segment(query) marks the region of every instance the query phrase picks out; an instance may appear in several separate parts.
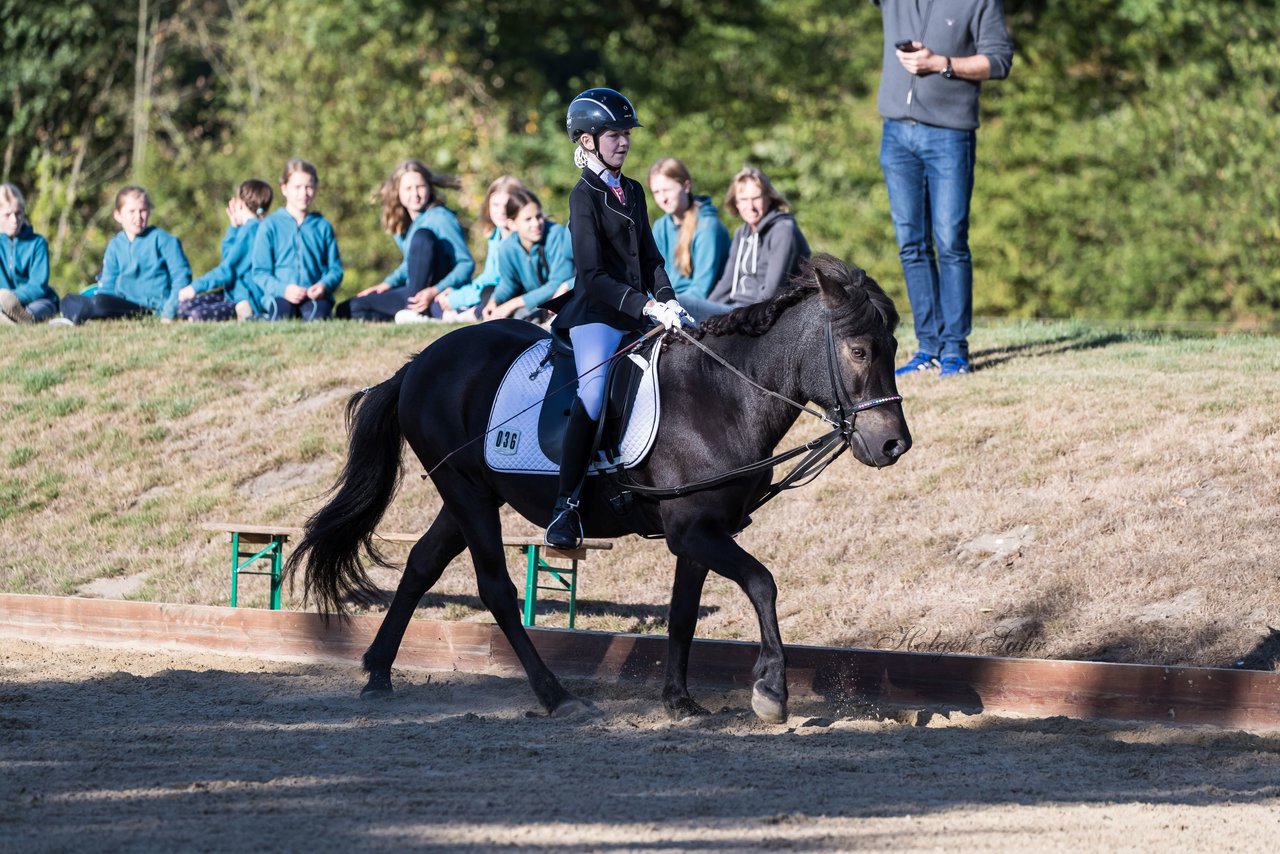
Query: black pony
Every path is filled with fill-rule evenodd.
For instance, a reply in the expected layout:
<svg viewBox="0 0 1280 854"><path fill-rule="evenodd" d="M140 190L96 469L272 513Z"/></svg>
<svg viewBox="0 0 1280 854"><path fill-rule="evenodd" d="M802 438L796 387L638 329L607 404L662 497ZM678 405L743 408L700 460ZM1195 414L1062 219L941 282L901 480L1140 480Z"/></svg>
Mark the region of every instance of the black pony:
<svg viewBox="0 0 1280 854"><path fill-rule="evenodd" d="M769 458L809 400L824 408L861 463L879 468L893 464L912 444L894 379L896 309L873 279L829 256L818 256L790 287L771 300L707 321L688 340L671 334L660 364L662 423L647 461L622 476L637 489L634 511L620 517L604 495L618 488L605 476L587 478L580 506L586 536L608 538L634 533L661 534L676 559L669 613L669 647L663 701L674 718L707 713L687 693L687 664L704 582L709 569L739 584L757 612L761 642L751 706L763 720L786 720L787 694L784 653L776 615L776 588L772 573L733 539L771 487L772 468L751 465ZM349 456L328 503L307 522L304 538L288 562L288 576L305 566L305 592L325 612L342 612L347 601L377 595L362 566L361 555L388 567L372 537L402 478L401 443L406 440L430 476L443 501L443 509L411 551L389 610L362 663L369 676L363 695L391 692L391 668L413 611L450 562L466 548L471 551L480 596L524 666L536 696L550 715L564 715L584 707L543 663L522 624L516 589L509 577L501 539L499 509L505 502L540 528L548 523L557 487L557 477L498 473L485 466L481 441L499 381L518 355L546 332L524 321L498 321L457 329L431 344L388 380L353 397L348 404ZM642 491L706 481L713 484L674 498Z"/></svg>

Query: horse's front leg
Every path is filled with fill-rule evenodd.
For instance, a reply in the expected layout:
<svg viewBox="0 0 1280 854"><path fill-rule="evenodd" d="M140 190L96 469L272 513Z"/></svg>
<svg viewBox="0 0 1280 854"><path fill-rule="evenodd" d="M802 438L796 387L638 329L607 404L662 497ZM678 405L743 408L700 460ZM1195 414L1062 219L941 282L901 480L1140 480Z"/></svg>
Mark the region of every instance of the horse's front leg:
<svg viewBox="0 0 1280 854"><path fill-rule="evenodd" d="M708 571L706 567L686 557L678 557L669 610L669 639L663 699L667 711L674 720L682 720L690 717L709 714L707 710L690 697L687 684L688 661L704 584Z"/></svg>
<svg viewBox="0 0 1280 854"><path fill-rule="evenodd" d="M725 529L708 524L696 522L684 527L668 527L667 543L678 558L688 558L737 583L751 602L757 614L762 648L753 671L755 678L752 695L752 708L761 719L775 724L786 721L788 696L786 681L786 662L776 612L777 589L772 575L764 565L738 545Z"/></svg>

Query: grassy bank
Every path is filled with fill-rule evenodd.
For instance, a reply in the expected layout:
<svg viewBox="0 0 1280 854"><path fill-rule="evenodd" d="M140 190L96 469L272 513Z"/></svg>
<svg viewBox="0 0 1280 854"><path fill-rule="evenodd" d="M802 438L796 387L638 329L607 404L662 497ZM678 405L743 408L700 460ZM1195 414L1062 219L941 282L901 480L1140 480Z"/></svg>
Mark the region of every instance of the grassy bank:
<svg viewBox="0 0 1280 854"><path fill-rule="evenodd" d="M759 514L740 540L776 572L785 641L1168 663L1225 664L1250 651L1280 615L1280 548L1276 544L1280 470L1280 340L1260 337L1193 337L1054 323L980 325L973 342L976 373L956 382L914 376L901 384L916 446L895 468L875 472L844 457L811 486L784 495ZM201 520L224 519L299 524L318 504L344 459L341 408L351 392L387 377L435 331L349 324L174 326L132 321L81 328L5 329L0 357L0 591L99 596L224 605L228 594L226 543L196 527ZM662 544L631 539L585 566L578 626L591 629L663 632L671 559ZM708 584L699 634L754 640L756 620L743 594L715 577ZM450 619L487 620L465 560L449 570L420 613ZM439 503L414 461L383 527L420 531ZM242 585L247 604L265 605L265 583ZM508 533L533 533L532 525L509 515ZM800 423L790 440L817 435L818 427ZM389 588L395 573L376 575Z"/></svg>

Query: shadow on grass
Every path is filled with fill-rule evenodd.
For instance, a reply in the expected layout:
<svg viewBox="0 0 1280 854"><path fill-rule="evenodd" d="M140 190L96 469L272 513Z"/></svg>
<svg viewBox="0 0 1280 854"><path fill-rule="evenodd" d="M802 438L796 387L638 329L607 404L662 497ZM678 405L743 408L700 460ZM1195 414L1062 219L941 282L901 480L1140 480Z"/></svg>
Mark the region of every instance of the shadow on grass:
<svg viewBox="0 0 1280 854"><path fill-rule="evenodd" d="M988 348L973 351L970 355L974 370L985 370L1019 358L1038 357L1092 350L1136 340L1140 334L1124 332L1083 330L1079 332L1021 344Z"/></svg>
<svg viewBox="0 0 1280 854"><path fill-rule="evenodd" d="M1253 649L1240 658L1226 665L1234 668L1275 672L1280 661L1280 630L1268 626L1268 634L1262 637Z"/></svg>

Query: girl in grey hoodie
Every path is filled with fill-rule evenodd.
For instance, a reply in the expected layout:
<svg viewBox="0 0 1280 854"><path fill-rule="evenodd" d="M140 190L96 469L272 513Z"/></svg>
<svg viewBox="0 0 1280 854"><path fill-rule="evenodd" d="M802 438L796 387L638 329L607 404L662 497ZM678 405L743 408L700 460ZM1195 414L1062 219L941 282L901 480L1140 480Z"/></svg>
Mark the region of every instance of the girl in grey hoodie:
<svg viewBox="0 0 1280 854"><path fill-rule="evenodd" d="M810 247L790 211L786 198L774 188L766 175L757 168L746 166L732 179L725 200L725 208L743 218L743 224L734 233L726 267L708 299L732 308L769 300L797 274L801 263L810 256Z"/></svg>

